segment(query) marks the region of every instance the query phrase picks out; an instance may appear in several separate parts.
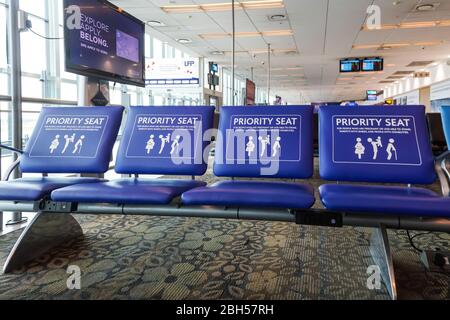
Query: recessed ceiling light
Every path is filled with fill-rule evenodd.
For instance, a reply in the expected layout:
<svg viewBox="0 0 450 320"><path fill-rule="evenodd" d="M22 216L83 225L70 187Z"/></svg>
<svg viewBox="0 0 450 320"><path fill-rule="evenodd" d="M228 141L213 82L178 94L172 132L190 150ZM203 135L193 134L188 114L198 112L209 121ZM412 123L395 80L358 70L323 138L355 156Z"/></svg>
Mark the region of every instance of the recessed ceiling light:
<svg viewBox="0 0 450 320"><path fill-rule="evenodd" d="M281 14L274 14L276 15L271 15L267 18L271 21L283 21L287 20L287 17L285 15Z"/></svg>
<svg viewBox="0 0 450 320"><path fill-rule="evenodd" d="M179 43L184 44L192 43L192 40L187 38L182 38L175 40Z"/></svg>
<svg viewBox="0 0 450 320"><path fill-rule="evenodd" d="M210 52L211 55L224 55L224 51L221 51L218 50Z"/></svg>
<svg viewBox="0 0 450 320"><path fill-rule="evenodd" d="M435 4L421 4L423 5L419 5L414 9L417 11L430 11L434 9L435 8Z"/></svg>
<svg viewBox="0 0 450 320"><path fill-rule="evenodd" d="M146 22L148 26L155 27L159 27L164 26L166 25L162 22L157 20L150 20Z"/></svg>

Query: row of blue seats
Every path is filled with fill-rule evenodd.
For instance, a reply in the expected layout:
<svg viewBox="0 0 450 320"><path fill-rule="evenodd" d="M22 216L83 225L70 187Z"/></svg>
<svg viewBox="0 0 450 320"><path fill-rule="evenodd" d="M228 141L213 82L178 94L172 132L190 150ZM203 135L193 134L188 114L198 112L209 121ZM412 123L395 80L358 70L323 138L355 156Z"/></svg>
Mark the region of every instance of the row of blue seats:
<svg viewBox="0 0 450 320"><path fill-rule="evenodd" d="M108 170L112 152L121 125L124 108L120 107L80 107L72 108L48 107L43 109L26 149L20 157L20 170L24 173L40 173L46 175L38 178L24 178L0 182L0 201L39 201L47 198L56 202L167 205L180 196L182 204L239 207L306 209L311 208L315 202L314 188L307 183L245 180L227 180L210 185L194 179L144 179L139 174L200 176L206 172L209 141L205 137L212 126L213 107L130 107L116 158L115 171L119 174L136 176L109 181L98 178L58 178L45 176L54 173L99 174ZM320 176L325 180L358 183L346 184L325 184L320 186L319 193L324 206L331 211L356 212L427 217L450 217L450 198L438 194L428 189L410 186L414 184L433 184L436 179L435 164L428 137L424 106L380 106L351 108L343 107L324 107L319 110L320 144ZM222 107L220 116L219 133L215 150L214 174L220 177L295 179L310 179L313 174L313 110L311 106L288 106L284 107ZM368 185L367 183L404 184L409 186Z"/></svg>

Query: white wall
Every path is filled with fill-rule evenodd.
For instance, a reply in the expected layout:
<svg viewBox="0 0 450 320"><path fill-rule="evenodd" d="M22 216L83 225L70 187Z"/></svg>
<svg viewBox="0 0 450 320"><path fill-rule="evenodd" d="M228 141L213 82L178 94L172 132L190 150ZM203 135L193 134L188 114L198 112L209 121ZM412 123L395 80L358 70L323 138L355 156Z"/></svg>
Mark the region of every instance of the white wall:
<svg viewBox="0 0 450 320"><path fill-rule="evenodd" d="M423 70L430 72L430 77L426 78L414 78L410 76L405 79L398 81L398 83L393 84L384 88L384 98L388 98L401 96L423 87L435 85L446 80L450 79L450 66L445 62L426 68Z"/></svg>
<svg viewBox="0 0 450 320"><path fill-rule="evenodd" d="M394 99L398 99L400 102L404 100L405 96L406 98L408 106L409 105L419 105L420 103L420 96L419 89L417 89L400 95L394 96Z"/></svg>
<svg viewBox="0 0 450 320"><path fill-rule="evenodd" d="M430 89L430 100L435 100L446 99L450 98L450 79L445 81L432 85Z"/></svg>

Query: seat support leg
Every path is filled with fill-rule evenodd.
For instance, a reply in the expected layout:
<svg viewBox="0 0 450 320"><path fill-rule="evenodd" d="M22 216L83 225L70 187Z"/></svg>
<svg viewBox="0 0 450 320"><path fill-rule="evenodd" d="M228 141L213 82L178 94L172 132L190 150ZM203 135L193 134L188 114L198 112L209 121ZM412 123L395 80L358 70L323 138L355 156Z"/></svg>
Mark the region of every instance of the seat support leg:
<svg viewBox="0 0 450 320"><path fill-rule="evenodd" d="M7 226L16 225L24 223L28 221L28 218L23 216L21 212L13 212L12 217L13 218L6 223Z"/></svg>
<svg viewBox="0 0 450 320"><path fill-rule="evenodd" d="M379 267L381 272L381 276L383 280L386 285L387 289L392 300L397 300L397 286L395 278L392 255L390 250L389 241L387 233L385 226L381 225L377 228L374 227L370 242L370 252L375 264Z"/></svg>
<svg viewBox="0 0 450 320"><path fill-rule="evenodd" d="M24 230L11 251L7 259L3 269L3 273L8 273L39 257L51 249L72 240L83 237L83 232L81 227L72 214L40 212L33 219Z"/></svg>

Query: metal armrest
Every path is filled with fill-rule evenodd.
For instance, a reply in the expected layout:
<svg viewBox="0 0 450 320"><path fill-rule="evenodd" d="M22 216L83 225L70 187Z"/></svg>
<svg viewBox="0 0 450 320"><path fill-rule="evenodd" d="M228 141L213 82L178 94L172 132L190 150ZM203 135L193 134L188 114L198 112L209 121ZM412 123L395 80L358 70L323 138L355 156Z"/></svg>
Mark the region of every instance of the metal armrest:
<svg viewBox="0 0 450 320"><path fill-rule="evenodd" d="M19 158L13 162L8 168L1 180L2 181L8 181L10 177L16 168L17 168L20 163L20 158Z"/></svg>
<svg viewBox="0 0 450 320"><path fill-rule="evenodd" d="M0 149L5 149L13 152L19 155L21 155L25 152L22 150L21 150L11 147L1 144L0 145Z"/></svg>
<svg viewBox="0 0 450 320"><path fill-rule="evenodd" d="M443 196L447 197L450 196L450 188L449 184L450 178L450 173L448 169L447 168L447 159L450 158L450 151L447 151L442 154L436 158L435 165L435 170L437 174L440 181L441 187L442 192Z"/></svg>
<svg viewBox="0 0 450 320"><path fill-rule="evenodd" d="M20 157L12 163L8 168L1 180L4 181L8 181L11 175L18 166L20 162ZM1 144L0 145L0 149L5 149L13 152L20 156L21 155L24 153L23 151L18 149Z"/></svg>

